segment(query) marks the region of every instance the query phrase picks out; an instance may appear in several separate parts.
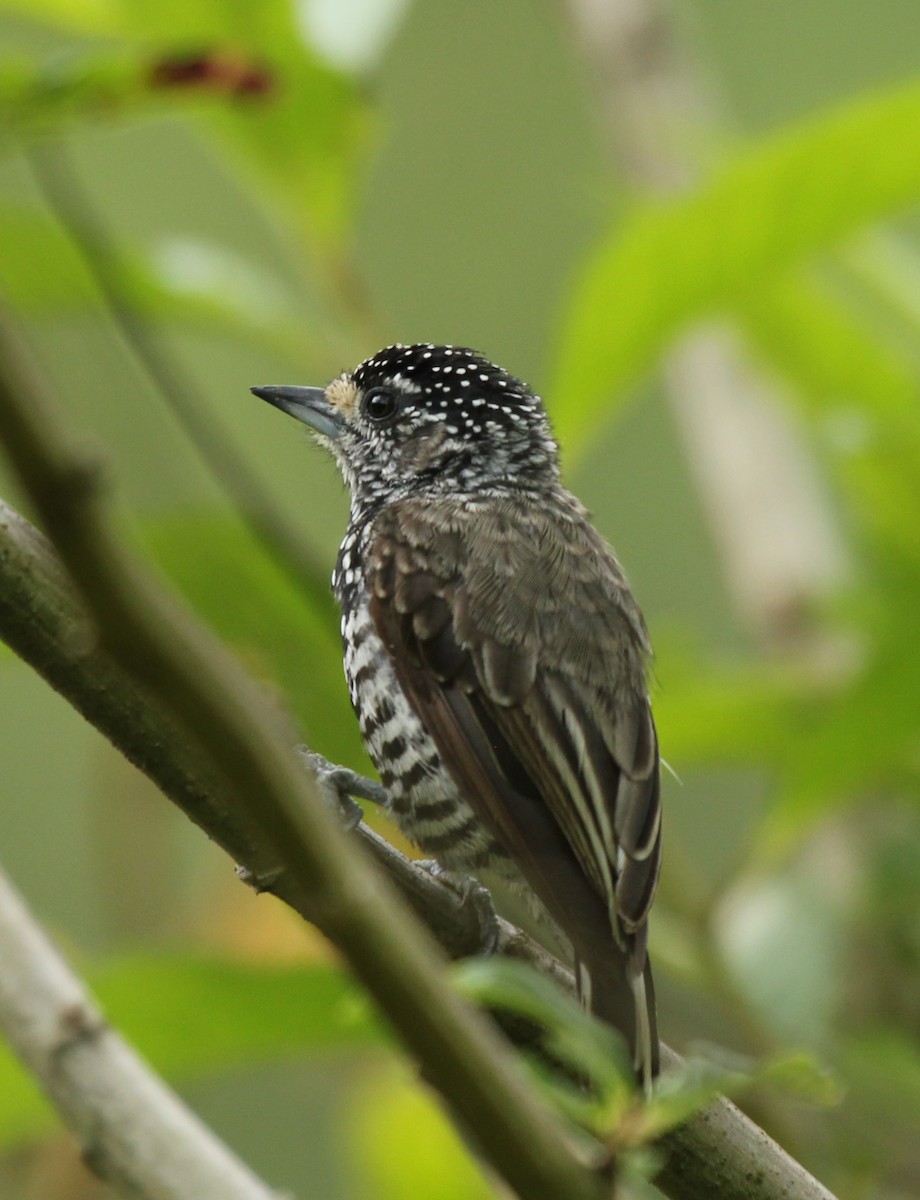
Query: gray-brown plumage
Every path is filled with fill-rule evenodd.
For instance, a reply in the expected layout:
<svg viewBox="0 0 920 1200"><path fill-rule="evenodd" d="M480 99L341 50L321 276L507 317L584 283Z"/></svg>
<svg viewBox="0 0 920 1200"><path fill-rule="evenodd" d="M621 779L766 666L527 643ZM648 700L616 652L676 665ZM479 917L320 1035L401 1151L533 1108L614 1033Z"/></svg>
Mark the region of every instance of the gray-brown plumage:
<svg viewBox="0 0 920 1200"><path fill-rule="evenodd" d="M470 350L426 345L388 347L324 389L258 388L256 393L311 425L334 453L352 490L351 518L333 579L340 603L346 675L368 748L387 789L392 813L410 837L448 868L502 876L530 890L573 947L581 995L595 1013L623 1032L645 1082L658 1070L658 1048L653 991L646 951L647 919L657 880L660 855L659 761L645 681L648 641L641 616L612 551L589 523L583 507L559 483L556 448L542 406L525 385Z"/></svg>

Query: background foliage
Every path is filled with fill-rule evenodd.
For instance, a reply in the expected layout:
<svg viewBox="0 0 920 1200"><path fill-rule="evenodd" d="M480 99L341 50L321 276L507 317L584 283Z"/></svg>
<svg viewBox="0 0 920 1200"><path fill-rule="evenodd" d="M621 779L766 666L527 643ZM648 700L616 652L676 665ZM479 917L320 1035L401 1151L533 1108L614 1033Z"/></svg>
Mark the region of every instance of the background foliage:
<svg viewBox="0 0 920 1200"><path fill-rule="evenodd" d="M618 548L648 617L657 649L655 699L664 753L680 779L667 781L667 857L653 932L663 1034L678 1047L706 1038L751 1056L804 1048L833 1072L843 1100L822 1110L763 1088L747 1099L754 1115L836 1191L891 1200L920 1191L915 1117L920 1108L920 828L917 699L920 694L920 247L916 12L911 0L753 4L695 0L671 15L710 106L679 133L698 180L664 200L643 194L610 151L600 98L568 10L547 0L388 2L5 0L0 6L0 296L26 332L69 415L107 449L129 533L300 719L311 744L333 758L366 767L340 675L336 619L323 589L346 512L333 467L246 391L251 382L321 382L391 339L472 343L543 390L565 444L568 479ZM0 661L0 841L4 862L129 1035L254 1167L278 1187L317 1197L491 1194L320 940L238 885L228 864L28 670L7 654ZM769 482L749 511L713 512L710 466L666 392L675 346L701 321L738 354L796 455L754 447ZM0 1190L12 1197L94 1196L99 1191L16 1066L0 1058ZM727 515L753 538L803 548L804 567L775 610L739 590ZM226 478L258 510L257 485L305 542L297 568L282 567L227 493ZM729 426L728 459L752 454ZM763 526L774 500L782 521Z"/></svg>

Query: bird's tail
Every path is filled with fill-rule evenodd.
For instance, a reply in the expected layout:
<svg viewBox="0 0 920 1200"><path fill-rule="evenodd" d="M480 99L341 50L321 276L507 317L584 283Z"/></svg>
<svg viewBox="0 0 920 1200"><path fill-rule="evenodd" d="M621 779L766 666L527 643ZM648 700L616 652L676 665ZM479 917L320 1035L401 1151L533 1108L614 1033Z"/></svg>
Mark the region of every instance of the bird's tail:
<svg viewBox="0 0 920 1200"><path fill-rule="evenodd" d="M635 946L625 953L617 947L615 954L605 955L602 963L579 961L576 969L579 997L592 1014L614 1027L623 1035L629 1047L635 1069L643 1088L648 1091L660 1068L659 1045L654 986L650 962L644 948Z"/></svg>

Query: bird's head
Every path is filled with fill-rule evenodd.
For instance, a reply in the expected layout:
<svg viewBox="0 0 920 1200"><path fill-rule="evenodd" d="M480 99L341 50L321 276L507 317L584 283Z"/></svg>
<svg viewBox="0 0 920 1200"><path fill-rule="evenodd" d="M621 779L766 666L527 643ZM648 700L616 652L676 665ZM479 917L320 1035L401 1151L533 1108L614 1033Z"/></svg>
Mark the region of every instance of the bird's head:
<svg viewBox="0 0 920 1200"><path fill-rule="evenodd" d="M558 477L557 450L542 403L525 384L471 349L423 344L388 346L323 388L284 386L253 387L255 394L308 425L334 455L356 499L368 500L417 491L473 493L484 488L541 486Z"/></svg>

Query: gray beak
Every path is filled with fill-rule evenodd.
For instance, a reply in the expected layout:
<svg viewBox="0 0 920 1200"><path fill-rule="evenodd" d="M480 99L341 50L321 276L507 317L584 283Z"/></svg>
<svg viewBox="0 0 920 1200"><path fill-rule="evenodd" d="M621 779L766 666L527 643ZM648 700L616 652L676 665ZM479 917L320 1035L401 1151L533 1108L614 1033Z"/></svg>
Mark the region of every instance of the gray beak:
<svg viewBox="0 0 920 1200"><path fill-rule="evenodd" d="M306 424L320 434L333 440L338 439L344 421L338 411L330 405L326 398L324 389L320 388L280 385L251 387L251 392L289 415Z"/></svg>

